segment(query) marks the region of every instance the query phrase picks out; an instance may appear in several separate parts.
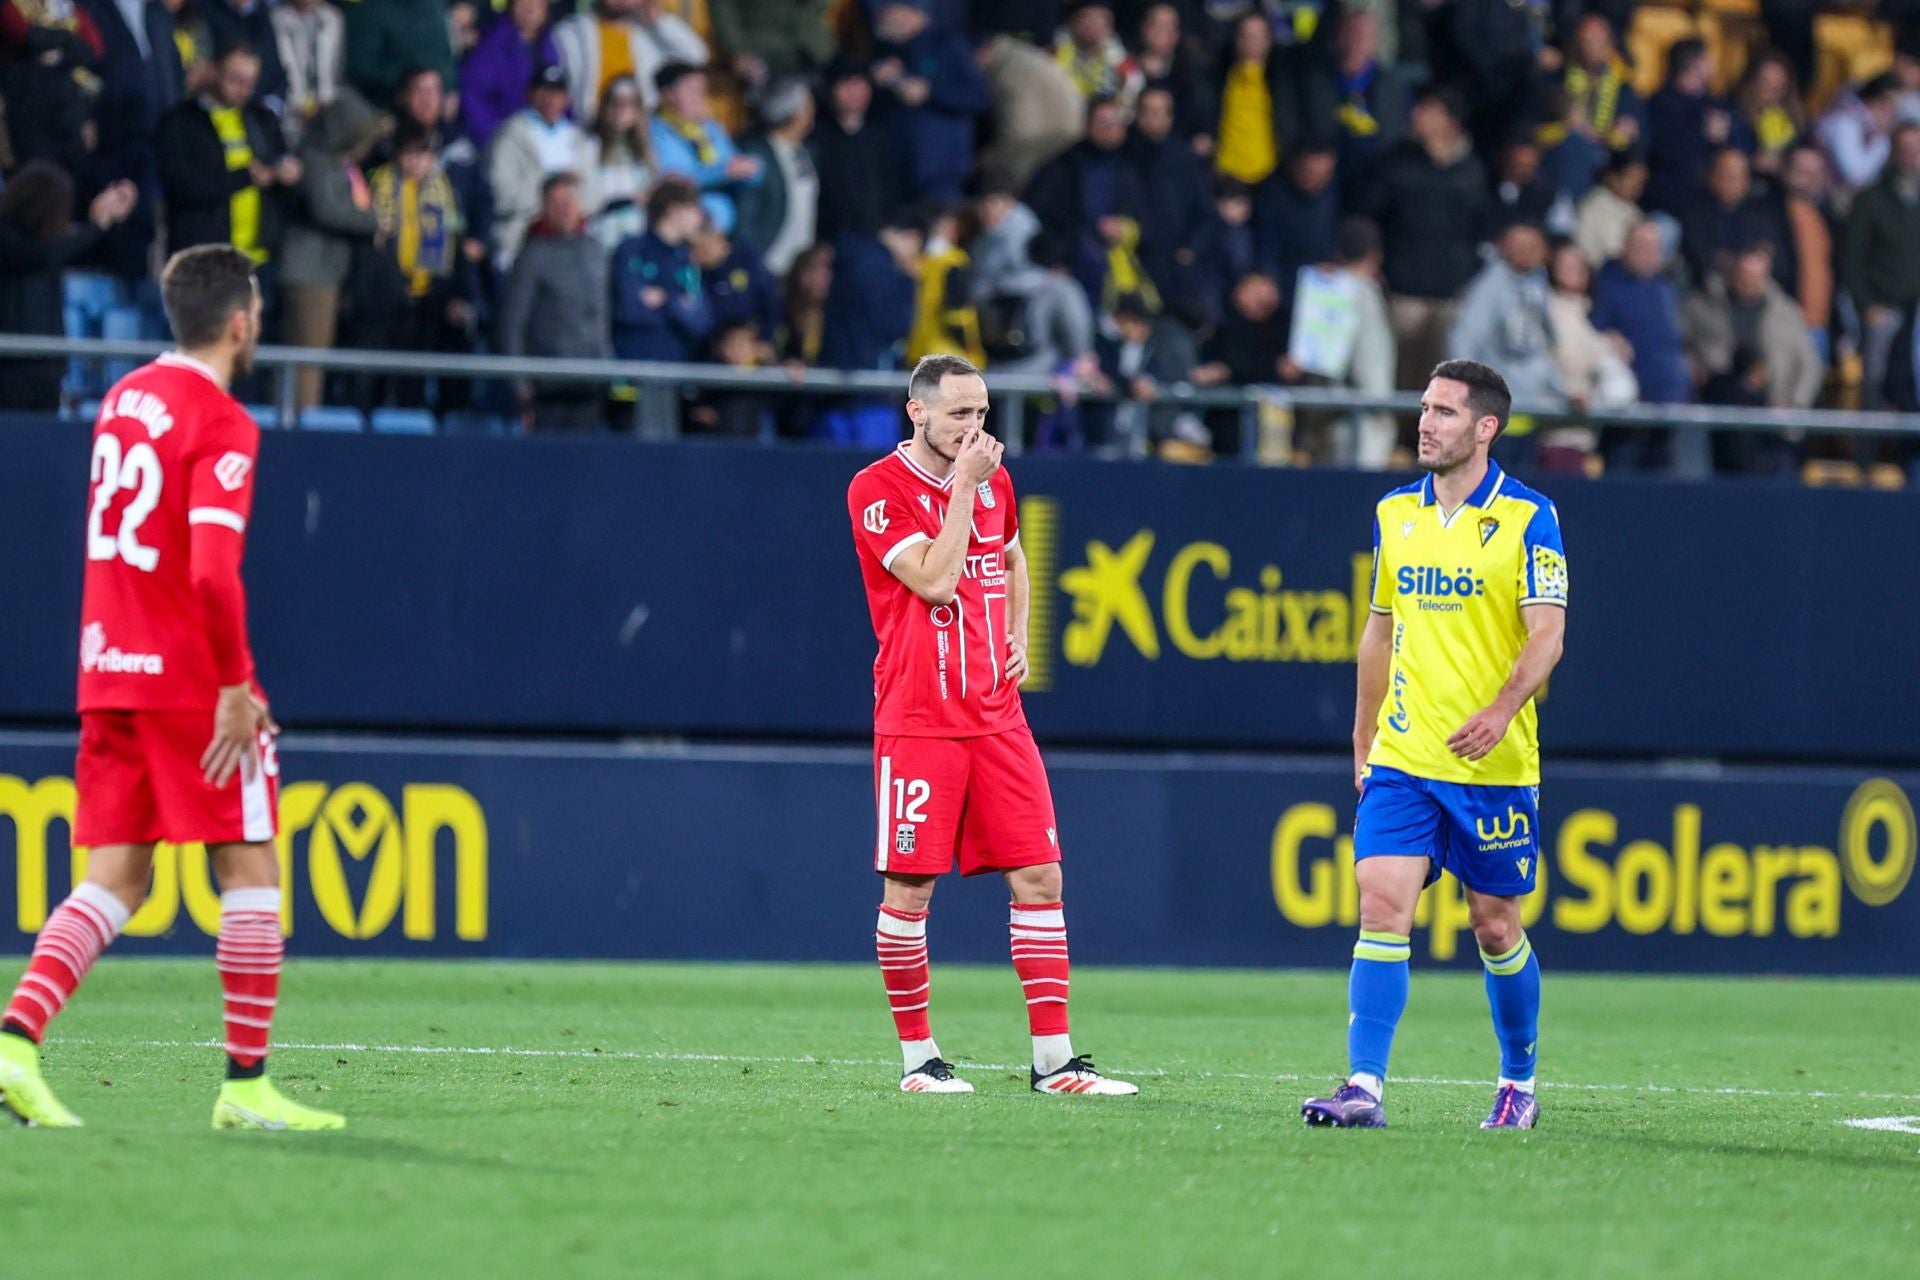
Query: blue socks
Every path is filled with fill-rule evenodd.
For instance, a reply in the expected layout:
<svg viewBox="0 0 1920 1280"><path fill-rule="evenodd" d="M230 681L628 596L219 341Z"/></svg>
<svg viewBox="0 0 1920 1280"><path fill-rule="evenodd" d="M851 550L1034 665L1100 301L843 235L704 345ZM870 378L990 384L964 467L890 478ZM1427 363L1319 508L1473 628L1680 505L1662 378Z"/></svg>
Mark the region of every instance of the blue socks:
<svg viewBox="0 0 1920 1280"><path fill-rule="evenodd" d="M1368 1086L1385 1079L1394 1033L1408 1001L1410 946L1409 936L1363 930L1354 949L1349 988L1349 1054L1351 1075L1369 1077ZM1369 1090L1379 1097L1378 1086Z"/></svg>
<svg viewBox="0 0 1920 1280"><path fill-rule="evenodd" d="M1528 939L1523 935L1519 943L1501 956L1480 951L1486 972L1485 985L1495 1030L1501 1049L1501 1077L1504 1082L1531 1083L1535 1074L1538 1019L1541 997L1540 965Z"/></svg>

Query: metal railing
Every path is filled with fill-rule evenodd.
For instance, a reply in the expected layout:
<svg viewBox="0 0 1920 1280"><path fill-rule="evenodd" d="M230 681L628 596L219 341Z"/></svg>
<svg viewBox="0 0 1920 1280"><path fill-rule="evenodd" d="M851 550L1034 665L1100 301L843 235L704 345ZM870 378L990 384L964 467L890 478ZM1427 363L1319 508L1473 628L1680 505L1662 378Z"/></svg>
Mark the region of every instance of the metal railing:
<svg viewBox="0 0 1920 1280"><path fill-rule="evenodd" d="M905 373L808 368L797 375L783 368L744 369L715 364L537 358L266 346L258 349L255 366L274 375L274 404L285 426L297 422L294 370L305 367L326 371L494 381L530 380L630 386L635 390L633 433L643 439L668 439L680 435L684 392L691 390L747 390L782 396L903 398ZM1920 437L1920 414L1831 410L1777 410L1687 405L1647 405L1588 411L1520 403L1513 410L1540 423L1707 431L1837 433L1885 437ZM1378 396L1341 388L1262 385L1203 387L1179 384L1162 388L1154 407L1237 410L1242 416L1242 454L1253 458L1259 435L1255 425L1262 406L1338 414L1382 412L1404 415L1417 414L1420 396L1410 391ZM56 338L0 334L0 361L32 357L111 361L146 360L171 348L162 342ZM998 434L1015 453L1024 439L1029 400L1055 397L1056 381L1043 375L989 372ZM1127 396L1083 387L1080 398L1090 403L1127 403Z"/></svg>

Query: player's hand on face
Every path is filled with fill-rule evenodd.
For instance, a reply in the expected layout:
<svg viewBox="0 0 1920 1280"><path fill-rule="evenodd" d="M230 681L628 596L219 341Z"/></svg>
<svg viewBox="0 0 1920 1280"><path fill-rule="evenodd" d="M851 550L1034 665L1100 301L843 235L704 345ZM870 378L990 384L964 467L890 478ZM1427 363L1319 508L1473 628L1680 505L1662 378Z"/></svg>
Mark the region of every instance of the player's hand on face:
<svg viewBox="0 0 1920 1280"><path fill-rule="evenodd" d="M222 788L229 784L237 768L244 780L251 781L260 767L259 733L269 721L265 704L256 698L245 684L221 687L215 712L213 736L201 759L205 780L213 787Z"/></svg>
<svg viewBox="0 0 1920 1280"><path fill-rule="evenodd" d="M1492 707L1487 707L1476 713L1447 740L1448 747L1454 754L1470 761L1477 761L1486 757L1502 740L1511 720L1510 716Z"/></svg>
<svg viewBox="0 0 1920 1280"><path fill-rule="evenodd" d="M1004 446L982 428L969 427L962 439L956 463L962 479L970 489L986 482L999 467Z"/></svg>
<svg viewBox="0 0 1920 1280"><path fill-rule="evenodd" d="M1010 637L1008 643L1008 653L1006 669L1006 676L1011 683L1017 686L1023 683L1031 671L1026 643Z"/></svg>

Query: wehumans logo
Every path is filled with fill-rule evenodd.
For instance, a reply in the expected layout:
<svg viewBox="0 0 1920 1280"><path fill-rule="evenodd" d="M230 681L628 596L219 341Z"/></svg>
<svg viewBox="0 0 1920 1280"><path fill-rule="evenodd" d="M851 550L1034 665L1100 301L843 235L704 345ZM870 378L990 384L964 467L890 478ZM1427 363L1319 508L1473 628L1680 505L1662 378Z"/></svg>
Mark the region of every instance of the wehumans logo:
<svg viewBox="0 0 1920 1280"><path fill-rule="evenodd" d="M1525 846L1532 842L1532 825L1529 816L1510 805L1504 818L1476 818L1475 829L1483 853Z"/></svg>
<svg viewBox="0 0 1920 1280"><path fill-rule="evenodd" d="M1160 619L1169 647L1184 657L1201 660L1347 663L1353 659L1366 612L1372 561L1368 553L1352 557L1349 591L1283 589L1283 571L1275 564L1261 567L1255 585L1227 585L1217 592L1206 585L1231 583L1233 556L1222 544L1200 541L1181 547L1169 559L1159 585ZM1061 573L1058 586L1074 600L1074 616L1063 631L1063 655L1078 667L1098 664L1116 624L1144 659L1160 659L1160 638L1145 578L1156 539L1152 530L1140 530L1116 551L1100 540L1087 543L1086 563Z"/></svg>
<svg viewBox="0 0 1920 1280"><path fill-rule="evenodd" d="M312 902L324 924L341 936L358 939L382 936L398 918L404 938L429 942L439 934L438 893L451 874L454 934L463 941L485 940L488 928L488 832L484 810L466 790L446 784L409 784L402 788L398 809L381 790L360 782L332 788L317 782L298 782L281 789L278 849L283 884L290 888L283 909L283 930L294 933L300 853ZM57 824L70 834L77 798L72 780L48 777L30 785L21 778L0 774L0 832L10 827L15 855L17 926L22 933L40 930L56 897L49 884L50 832ZM156 854L151 894L125 931L134 936L156 936L175 930L183 906L191 923L210 937L218 934L221 907L204 846L161 846ZM67 883L78 883L86 874L86 850L71 850Z"/></svg>
<svg viewBox="0 0 1920 1280"><path fill-rule="evenodd" d="M144 653L129 653L109 645L103 624L94 620L83 629L80 651L81 671L120 674L159 675L164 674L164 663L160 655Z"/></svg>

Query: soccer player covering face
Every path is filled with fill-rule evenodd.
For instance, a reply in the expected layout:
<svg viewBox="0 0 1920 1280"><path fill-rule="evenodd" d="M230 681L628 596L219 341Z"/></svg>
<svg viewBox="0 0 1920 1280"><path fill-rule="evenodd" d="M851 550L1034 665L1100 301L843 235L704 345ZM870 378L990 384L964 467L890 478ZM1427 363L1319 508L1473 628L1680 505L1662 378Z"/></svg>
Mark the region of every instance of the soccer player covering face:
<svg viewBox="0 0 1920 1280"><path fill-rule="evenodd" d="M95 425L89 482L78 681L80 727L73 843L90 849L84 879L48 919L0 1023L0 1110L26 1125L72 1127L82 1122L57 1100L41 1074L37 1044L99 956L145 899L157 841L205 843L222 890L217 966L224 999L227 1075L213 1110L214 1128L317 1130L344 1128L343 1117L301 1106L280 1094L264 1072L283 955L273 722L253 669L240 571L260 432L227 388L251 369L262 305L250 258L228 245L190 248L174 256L162 274L163 298L179 348L121 379L106 395Z"/></svg>
<svg viewBox="0 0 1920 1280"><path fill-rule="evenodd" d="M855 476L848 493L849 514L879 650L875 663L875 866L884 883L875 948L903 1052L903 1092L969 1093L931 1034L927 921L935 879L958 863L963 876L997 871L1011 888L1010 944L1033 1039L1032 1089L1052 1095L1132 1095L1137 1087L1105 1077L1071 1047L1068 1018L1069 968L1058 833L1047 776L1023 711L1018 686L1026 676L1029 586L1013 486L1001 464L1003 446L987 432L988 394L978 370L963 358L937 354L920 360L908 385L913 438Z"/></svg>
<svg viewBox="0 0 1920 1280"><path fill-rule="evenodd" d="M1493 1108L1483 1128L1532 1128L1539 1115L1534 1086L1541 969L1521 924L1520 899L1534 888L1539 855L1539 759L1534 698L1562 655L1568 573L1556 510L1546 498L1505 475L1488 452L1507 421L1511 395L1498 372L1472 361L1450 361L1436 367L1422 400L1417 455L1426 477L1385 496L1375 508L1372 610L1359 647L1354 761L1359 803L1354 842L1362 926L1350 973L1349 1080L1330 1097L1307 1100L1302 1113L1309 1125L1382 1128L1386 1123L1382 1100L1393 1033L1408 1000L1411 927L1422 888L1447 870L1465 886L1502 1062Z"/></svg>

